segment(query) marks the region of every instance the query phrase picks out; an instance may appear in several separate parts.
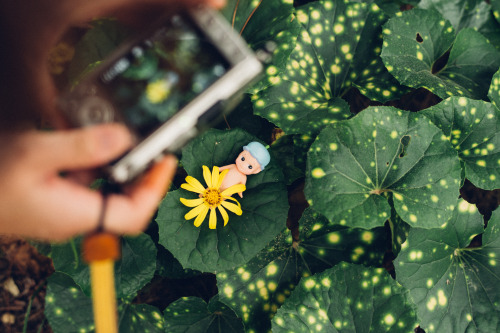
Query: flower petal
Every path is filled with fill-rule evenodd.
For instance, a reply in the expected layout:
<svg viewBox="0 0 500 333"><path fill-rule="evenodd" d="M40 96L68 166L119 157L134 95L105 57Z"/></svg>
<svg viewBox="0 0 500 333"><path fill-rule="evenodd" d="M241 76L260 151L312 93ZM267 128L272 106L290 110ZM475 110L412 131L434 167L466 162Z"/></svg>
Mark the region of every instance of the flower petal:
<svg viewBox="0 0 500 333"><path fill-rule="evenodd" d="M207 205L202 205L198 207L203 207L202 211L200 213L195 220L194 223L195 226L198 227L201 225L205 218L209 209Z"/></svg>
<svg viewBox="0 0 500 333"><path fill-rule="evenodd" d="M228 188L221 193L222 197L227 196L229 197L235 193L239 193L244 191L246 190L246 186L243 184L235 184L237 185L233 185Z"/></svg>
<svg viewBox="0 0 500 333"><path fill-rule="evenodd" d="M223 218L224 222L224 226L226 226L228 222L229 218L229 217L225 209L220 205L219 204L218 208Z"/></svg>
<svg viewBox="0 0 500 333"><path fill-rule="evenodd" d="M191 176L187 176L185 179L188 185L195 189L193 192L200 193L202 193L205 189L201 183L198 180ZM182 187L185 183L180 186Z"/></svg>
<svg viewBox="0 0 500 333"><path fill-rule="evenodd" d="M206 209L208 209L206 205L202 204L204 205L200 205L190 210L184 217L187 220L189 220L200 214Z"/></svg>
<svg viewBox="0 0 500 333"><path fill-rule="evenodd" d="M219 180L219 168L216 166L214 166L212 172L212 186L214 187L218 184Z"/></svg>
<svg viewBox="0 0 500 333"><path fill-rule="evenodd" d="M181 203L188 207L194 207L198 206L204 202L203 198L191 199L180 198Z"/></svg>
<svg viewBox="0 0 500 333"><path fill-rule="evenodd" d="M236 205L227 201L222 201L221 205L237 215L241 215L242 213L241 206L240 208L239 203Z"/></svg>
<svg viewBox="0 0 500 333"><path fill-rule="evenodd" d="M226 169L224 170L220 173L219 178L217 185L217 189L221 189L220 188L224 179L226 175L229 171L229 169Z"/></svg>
<svg viewBox="0 0 500 333"><path fill-rule="evenodd" d="M209 168L207 166L203 165L203 176L208 188L212 188L212 179Z"/></svg>
<svg viewBox="0 0 500 333"><path fill-rule="evenodd" d="M210 208L209 226L210 229L216 229L217 220L216 216L216 212L215 208Z"/></svg>

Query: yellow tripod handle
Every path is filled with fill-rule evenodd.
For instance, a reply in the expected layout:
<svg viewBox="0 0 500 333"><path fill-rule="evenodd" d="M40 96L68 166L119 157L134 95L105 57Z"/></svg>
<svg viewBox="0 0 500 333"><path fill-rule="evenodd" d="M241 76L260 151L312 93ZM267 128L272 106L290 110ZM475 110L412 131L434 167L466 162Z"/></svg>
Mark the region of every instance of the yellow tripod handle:
<svg viewBox="0 0 500 333"><path fill-rule="evenodd" d="M114 262L120 258L120 241L119 237L113 234L102 232L97 232L84 238L82 251L83 259L88 263L90 268L93 308L96 333L118 333L117 320L117 311L114 280Z"/></svg>

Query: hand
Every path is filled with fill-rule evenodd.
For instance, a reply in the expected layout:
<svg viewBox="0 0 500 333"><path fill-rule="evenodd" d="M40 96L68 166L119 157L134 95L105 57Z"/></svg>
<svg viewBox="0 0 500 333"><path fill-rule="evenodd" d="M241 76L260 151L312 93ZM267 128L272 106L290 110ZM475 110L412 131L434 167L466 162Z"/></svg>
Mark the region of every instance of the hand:
<svg viewBox="0 0 500 333"><path fill-rule="evenodd" d="M0 159L2 163L0 167L0 182L2 186L0 193L0 233L9 233L34 238L49 240L62 240L78 234L94 230L97 226L102 204L102 197L100 193L74 181L70 178L60 176L61 171L75 171L92 168L106 163L120 155L129 147L131 140L127 130L119 125L101 125L95 127L65 131L45 132L27 131L17 135L1 135L0 140ZM169 157L156 165L141 179L122 195L110 195L103 224L106 230L119 234L134 234L140 232L146 225L162 197L176 169L175 158Z"/></svg>

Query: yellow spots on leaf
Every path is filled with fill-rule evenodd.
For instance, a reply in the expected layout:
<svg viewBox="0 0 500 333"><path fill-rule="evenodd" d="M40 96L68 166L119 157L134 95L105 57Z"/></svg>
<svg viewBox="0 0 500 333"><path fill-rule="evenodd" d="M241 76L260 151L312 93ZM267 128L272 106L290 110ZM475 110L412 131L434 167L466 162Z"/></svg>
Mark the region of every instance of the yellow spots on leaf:
<svg viewBox="0 0 500 333"><path fill-rule="evenodd" d="M338 23L334 25L334 31L336 34L340 34L344 32L344 25L343 25L339 23Z"/></svg>
<svg viewBox="0 0 500 333"><path fill-rule="evenodd" d="M431 195L431 201L435 203L437 203L439 201L439 197L435 195Z"/></svg>
<svg viewBox="0 0 500 333"><path fill-rule="evenodd" d="M278 270L278 267L274 264L270 264L267 268L267 274L265 275L270 276L272 276L276 274Z"/></svg>
<svg viewBox="0 0 500 333"><path fill-rule="evenodd" d="M392 131L390 135L390 136L392 139L396 139L398 136L398 132L396 131Z"/></svg>
<svg viewBox="0 0 500 333"><path fill-rule="evenodd" d="M373 233L369 231L364 231L361 237L363 241L369 244L373 241Z"/></svg>
<svg viewBox="0 0 500 333"><path fill-rule="evenodd" d="M372 137L375 138L377 137L377 130L374 130L372 133Z"/></svg>
<svg viewBox="0 0 500 333"><path fill-rule="evenodd" d="M392 326L395 322L395 320L393 316L391 315L393 314L387 314L384 318L384 323L387 325Z"/></svg>
<svg viewBox="0 0 500 333"><path fill-rule="evenodd" d="M350 49L350 45L349 44L345 44L341 46L341 51L345 54L349 53Z"/></svg>
<svg viewBox="0 0 500 333"><path fill-rule="evenodd" d="M339 242L341 238L340 237L338 233L332 233L328 235L328 238L329 242L335 244Z"/></svg>
<svg viewBox="0 0 500 333"><path fill-rule="evenodd" d="M314 178L321 178L325 176L326 175L323 169L321 168L316 168L314 169L313 169L311 173Z"/></svg>
<svg viewBox="0 0 500 333"><path fill-rule="evenodd" d="M302 11L298 11L296 15L297 18L300 23L305 24L307 23L309 19L306 13Z"/></svg>
<svg viewBox="0 0 500 333"><path fill-rule="evenodd" d="M476 212L477 211L477 207L475 205L471 204L464 200L461 200L461 201L458 206L459 212L464 213L468 213L472 214Z"/></svg>
<svg viewBox="0 0 500 333"><path fill-rule="evenodd" d="M233 297L233 293L234 291L232 287L230 286L226 286L223 291L225 295L229 298L232 298Z"/></svg>
<svg viewBox="0 0 500 333"><path fill-rule="evenodd" d="M315 281L313 279L309 279L305 282L304 286L305 284L306 289L310 290L311 289L316 285Z"/></svg>
<svg viewBox="0 0 500 333"><path fill-rule="evenodd" d="M328 278L323 278L321 282L321 284L325 287L329 288L331 285L331 280Z"/></svg>
<svg viewBox="0 0 500 333"><path fill-rule="evenodd" d="M384 296L385 294L386 296L391 294L391 288L387 286L385 287L384 287L383 292Z"/></svg>
<svg viewBox="0 0 500 333"><path fill-rule="evenodd" d="M318 23L314 25L310 30L312 34L318 35L322 33L323 31L323 26L319 23Z"/></svg>
<svg viewBox="0 0 500 333"><path fill-rule="evenodd" d="M447 305L447 298L443 290L439 290L438 293L438 304L443 307Z"/></svg>
<svg viewBox="0 0 500 333"><path fill-rule="evenodd" d="M434 311L437 305L437 301L435 297L431 297L428 301L426 305L427 309L432 312L433 311Z"/></svg>
<svg viewBox="0 0 500 333"><path fill-rule="evenodd" d="M330 146L329 146L332 151L336 151L338 148L338 144L334 143L331 143Z"/></svg>
<svg viewBox="0 0 500 333"><path fill-rule="evenodd" d="M399 201L402 201L403 200L403 196L401 194L395 193L393 194L395 199Z"/></svg>
<svg viewBox="0 0 500 333"><path fill-rule="evenodd" d="M391 92L387 90L383 90L382 93L383 96L385 97L389 97L391 94Z"/></svg>
<svg viewBox="0 0 500 333"><path fill-rule="evenodd" d="M421 52L417 52L416 56L418 60L423 61L423 54Z"/></svg>
<svg viewBox="0 0 500 333"><path fill-rule="evenodd" d="M409 254L409 259L412 261L421 260L423 256L423 255L422 251L411 251Z"/></svg>
<svg viewBox="0 0 500 333"><path fill-rule="evenodd" d="M335 64L331 66L331 70L333 74L339 74L341 72L341 68L336 64Z"/></svg>
<svg viewBox="0 0 500 333"><path fill-rule="evenodd" d="M486 167L486 161L482 160L478 160L476 163L477 165L482 167Z"/></svg>
<svg viewBox="0 0 500 333"><path fill-rule="evenodd" d="M410 214L409 217L410 221L414 223L418 222L417 221L417 217L413 214Z"/></svg>
<svg viewBox="0 0 500 333"><path fill-rule="evenodd" d="M433 288L431 287L435 284L434 283L432 279L428 279L426 284L428 288Z"/></svg>
<svg viewBox="0 0 500 333"><path fill-rule="evenodd" d="M272 292L274 292L277 288L277 284L274 282L269 282L268 285L268 289Z"/></svg>

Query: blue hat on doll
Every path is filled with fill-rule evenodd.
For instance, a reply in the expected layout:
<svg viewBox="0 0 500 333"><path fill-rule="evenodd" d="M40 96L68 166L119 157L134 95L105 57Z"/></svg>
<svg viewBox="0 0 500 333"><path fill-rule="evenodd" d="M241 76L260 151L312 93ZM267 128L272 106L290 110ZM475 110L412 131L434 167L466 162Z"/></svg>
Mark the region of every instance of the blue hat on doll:
<svg viewBox="0 0 500 333"><path fill-rule="evenodd" d="M270 155L268 151L265 147L265 146L258 142L251 142L242 148L244 149L244 150L249 152L252 156L252 157L256 159L260 165L262 171L269 163L270 161Z"/></svg>

